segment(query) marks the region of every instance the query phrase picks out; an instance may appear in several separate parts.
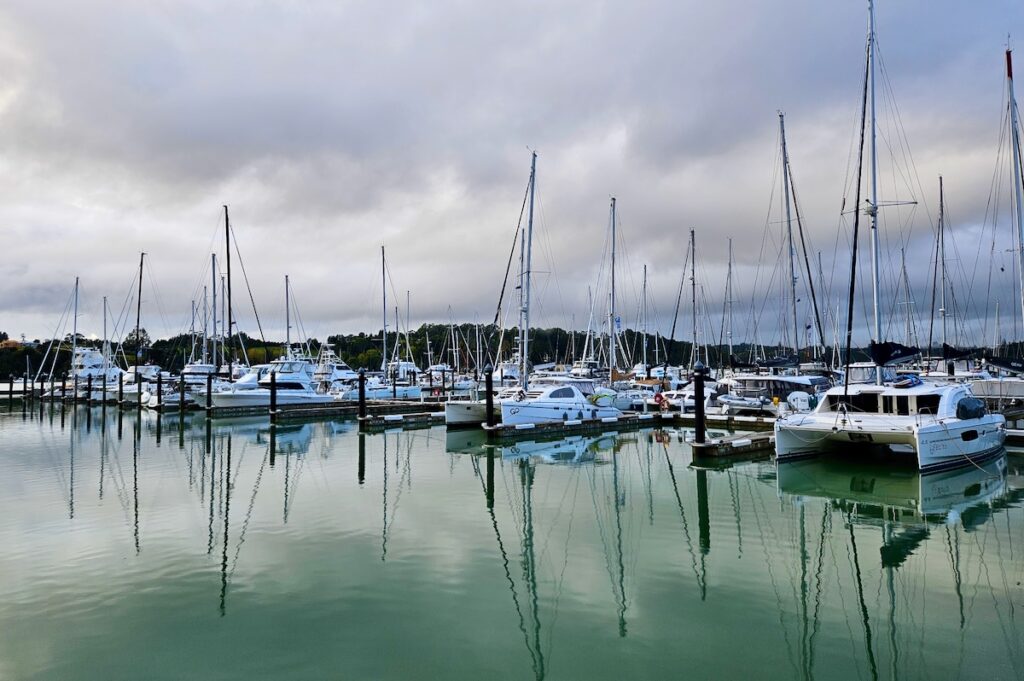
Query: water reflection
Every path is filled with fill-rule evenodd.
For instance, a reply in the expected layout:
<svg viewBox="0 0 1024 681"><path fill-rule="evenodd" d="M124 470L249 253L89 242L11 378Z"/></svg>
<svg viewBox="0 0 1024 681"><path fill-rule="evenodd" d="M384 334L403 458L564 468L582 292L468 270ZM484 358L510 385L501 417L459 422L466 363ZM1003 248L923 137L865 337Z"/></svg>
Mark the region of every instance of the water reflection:
<svg viewBox="0 0 1024 681"><path fill-rule="evenodd" d="M56 406L0 416L0 485L0 537L7 549L0 557L0 625L11 635L0 641L0 675L21 678L196 678L229 664L233 675L260 678L321 675L326 665L345 667L360 678L479 677L500 668L509 678L664 677L684 668L700 678L741 678L755 668L763 678L1022 677L1024 658L1013 609L1024 595L1020 460L999 459L982 468L926 475L830 462L742 462L714 469L694 468L685 433L650 430L488 446L481 433L447 433L441 428L361 434L351 421L282 423L273 428L263 419L211 421L200 415L169 415L160 427L152 415ZM39 660L22 652L35 640L62 654ZM72 643L88 628L96 631L94 656ZM288 646L274 647L283 631L290 632ZM174 660L175 669L162 671L157 660Z"/></svg>

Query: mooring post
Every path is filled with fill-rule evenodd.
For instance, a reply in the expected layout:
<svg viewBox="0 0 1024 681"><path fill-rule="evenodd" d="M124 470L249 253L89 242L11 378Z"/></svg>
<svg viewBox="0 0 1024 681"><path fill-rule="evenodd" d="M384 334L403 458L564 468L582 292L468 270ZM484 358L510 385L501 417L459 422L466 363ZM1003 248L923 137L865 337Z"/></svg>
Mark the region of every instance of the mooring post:
<svg viewBox="0 0 1024 681"><path fill-rule="evenodd" d="M63 402L66 398L66 386L68 374L67 372L64 372L61 379L61 387L60 400Z"/></svg>
<svg viewBox="0 0 1024 681"><path fill-rule="evenodd" d="M210 372L206 376L206 408L207 418L209 418L211 413L212 405L212 390L213 376Z"/></svg>
<svg viewBox="0 0 1024 681"><path fill-rule="evenodd" d="M694 365L693 374L695 409L695 433L694 442L698 444L703 444L706 442L704 396L704 385L706 369L702 362L699 361Z"/></svg>
<svg viewBox="0 0 1024 681"><path fill-rule="evenodd" d="M272 425L276 423L277 417L277 391L276 372L272 371L270 374L270 419Z"/></svg>
<svg viewBox="0 0 1024 681"><path fill-rule="evenodd" d="M392 370L391 378L392 392L392 396L393 400L397 398L397 368Z"/></svg>
<svg viewBox="0 0 1024 681"><path fill-rule="evenodd" d="M86 404L91 406L92 402L92 392L93 382L93 375L91 374L87 376L87 391Z"/></svg>
<svg viewBox="0 0 1024 681"><path fill-rule="evenodd" d="M124 373L122 370L118 375L118 395L117 400L119 407L123 401L123 391Z"/></svg>
<svg viewBox="0 0 1024 681"><path fill-rule="evenodd" d="M182 376L179 380L179 406L180 418L183 419L185 410L185 400L186 386L185 381Z"/></svg>
<svg viewBox="0 0 1024 681"><path fill-rule="evenodd" d="M78 400L78 375L76 374L73 380L73 393L72 400L73 404L77 404Z"/></svg>
<svg viewBox="0 0 1024 681"><path fill-rule="evenodd" d="M431 390L431 392L433 392L434 382L434 371L430 370L428 370L428 385Z"/></svg>
<svg viewBox="0 0 1024 681"><path fill-rule="evenodd" d="M101 384L102 391L101 398L101 406L105 409L106 405L107 383L107 376L106 372L103 373Z"/></svg>
<svg viewBox="0 0 1024 681"><path fill-rule="evenodd" d="M13 406L14 397L13 392L13 382L14 378L13 374L9 374L8 397L9 405Z"/></svg>
<svg viewBox="0 0 1024 681"><path fill-rule="evenodd" d="M358 380L358 415L361 419L366 417L366 384L365 369L360 369Z"/></svg>
<svg viewBox="0 0 1024 681"><path fill-rule="evenodd" d="M358 481L359 485L363 485L365 480L365 433L360 432L358 436L359 439L358 444Z"/></svg>
<svg viewBox="0 0 1024 681"><path fill-rule="evenodd" d="M485 377L485 395L486 423L489 429L495 425L493 410L493 369L489 363L484 369Z"/></svg>
<svg viewBox="0 0 1024 681"><path fill-rule="evenodd" d="M27 403L31 399L32 395L32 382L30 382L30 378L27 372L26 373L23 382L23 400Z"/></svg>
<svg viewBox="0 0 1024 681"><path fill-rule="evenodd" d="M157 398L158 412L163 410L163 385L162 372L158 372L157 381L157 387L156 392Z"/></svg>

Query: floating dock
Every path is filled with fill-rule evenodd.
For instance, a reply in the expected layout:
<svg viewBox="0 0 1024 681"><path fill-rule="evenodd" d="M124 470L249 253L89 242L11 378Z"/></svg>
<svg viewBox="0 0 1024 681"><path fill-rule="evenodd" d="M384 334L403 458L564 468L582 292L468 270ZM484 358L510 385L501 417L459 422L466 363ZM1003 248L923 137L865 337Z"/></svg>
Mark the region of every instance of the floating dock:
<svg viewBox="0 0 1024 681"><path fill-rule="evenodd" d="M770 457L775 453L775 441L774 434L762 432L739 435L732 435L724 438L710 439L704 443L690 442L694 461L710 459L717 460L740 459L749 459L761 456Z"/></svg>

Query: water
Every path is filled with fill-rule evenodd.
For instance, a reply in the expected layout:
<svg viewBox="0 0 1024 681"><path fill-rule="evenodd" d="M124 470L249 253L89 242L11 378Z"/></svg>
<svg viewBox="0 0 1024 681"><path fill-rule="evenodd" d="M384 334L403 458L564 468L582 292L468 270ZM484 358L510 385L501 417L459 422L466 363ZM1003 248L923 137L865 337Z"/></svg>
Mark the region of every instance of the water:
<svg viewBox="0 0 1024 681"><path fill-rule="evenodd" d="M1024 679L1024 646L1016 608L1024 608L1024 486L1015 458L936 477L847 465L746 463L721 470L695 471L679 434L648 431L493 449L493 504L487 491L489 460L476 434L446 434L443 428L360 436L350 420L282 426L272 444L265 419L212 423L190 415L180 431L178 418L129 414L47 406L43 411L0 413L0 679L18 679L629 678Z"/></svg>

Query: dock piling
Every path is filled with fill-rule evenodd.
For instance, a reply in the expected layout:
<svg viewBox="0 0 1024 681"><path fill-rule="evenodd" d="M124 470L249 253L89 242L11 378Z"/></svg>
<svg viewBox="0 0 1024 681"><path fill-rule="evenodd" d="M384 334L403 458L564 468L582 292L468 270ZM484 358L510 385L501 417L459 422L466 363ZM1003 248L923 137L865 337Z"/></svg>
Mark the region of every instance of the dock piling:
<svg viewBox="0 0 1024 681"><path fill-rule="evenodd" d="M704 385L705 377L707 370L703 363L698 360L693 369L694 394L695 408L695 435L694 439L695 443L702 444L706 443L706 435Z"/></svg>
<svg viewBox="0 0 1024 681"><path fill-rule="evenodd" d="M358 380L358 392L359 410L358 415L361 419L366 417L366 384L365 369L360 369Z"/></svg>
<svg viewBox="0 0 1024 681"><path fill-rule="evenodd" d="M270 419L272 427L276 423L277 419L277 391L276 372L272 371L270 373Z"/></svg>
<svg viewBox="0 0 1024 681"><path fill-rule="evenodd" d="M91 405L93 397L93 389L92 391L93 383L93 375L91 374L87 376L87 391L86 404Z"/></svg>
<svg viewBox="0 0 1024 681"><path fill-rule="evenodd" d="M124 373L123 371L118 374L118 396L117 400L119 407L123 401L123 391ZM62 388L63 391L63 385Z"/></svg>
<svg viewBox="0 0 1024 681"><path fill-rule="evenodd" d="M72 403L77 405L78 399L78 377L79 376L75 375L73 381L73 390Z"/></svg>
<svg viewBox="0 0 1024 681"><path fill-rule="evenodd" d="M14 378L13 374L9 374L8 393L8 399L9 405L13 406L14 397L13 390L13 382Z"/></svg>
<svg viewBox="0 0 1024 681"><path fill-rule="evenodd" d="M163 407L163 385L162 372L158 372L157 379L157 387L156 391L157 399L158 411L162 411Z"/></svg>
<svg viewBox="0 0 1024 681"><path fill-rule="evenodd" d="M486 415L486 423L489 428L494 427L495 423L493 411L493 367L489 364L484 368L485 380L485 393Z"/></svg>
<svg viewBox="0 0 1024 681"><path fill-rule="evenodd" d="M211 413L212 405L212 389L213 375L208 373L206 377L206 404L207 418L209 418Z"/></svg>

